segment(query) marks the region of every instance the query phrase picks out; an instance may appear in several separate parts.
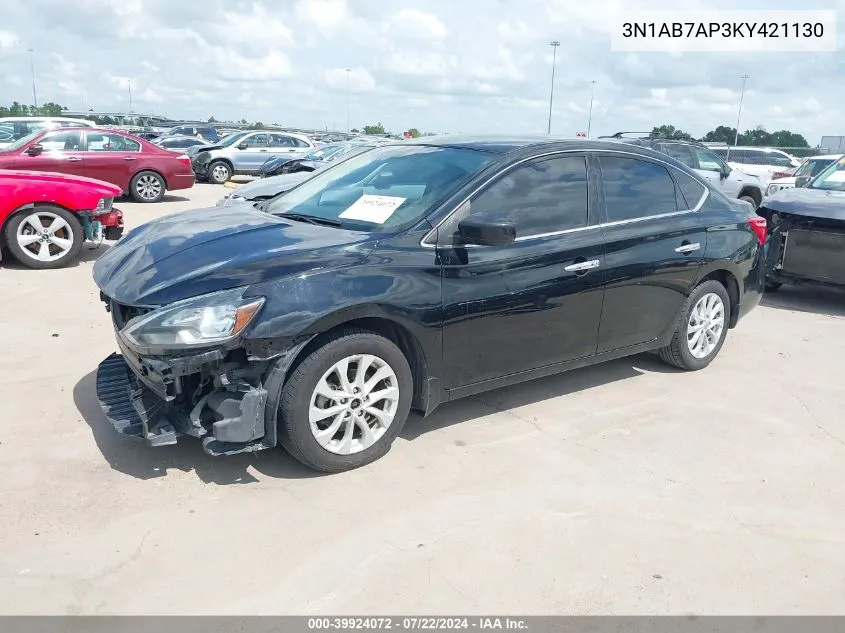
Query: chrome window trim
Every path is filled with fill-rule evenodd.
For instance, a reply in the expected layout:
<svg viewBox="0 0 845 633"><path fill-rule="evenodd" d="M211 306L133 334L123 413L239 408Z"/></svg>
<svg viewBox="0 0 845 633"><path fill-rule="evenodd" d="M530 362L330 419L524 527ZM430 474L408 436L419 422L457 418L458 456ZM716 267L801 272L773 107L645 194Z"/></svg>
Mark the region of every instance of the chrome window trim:
<svg viewBox="0 0 845 633"><path fill-rule="evenodd" d="M676 167L658 158L616 149L575 149L571 150L559 150L529 157L521 160L500 170L477 187L454 207L448 214L421 238L419 245L424 248L437 248L437 244L427 241L435 236L439 227L449 220L456 212L474 196L492 182L506 172L532 160L565 154L574 154L603 153L620 154L640 159L644 158L662 164L668 169L679 171ZM695 174L697 182L703 187L704 191L695 208L631 219L615 221L545 233L519 237L515 239L514 243L600 228L616 226L693 213L700 210L710 193L709 187L700 181L701 177ZM478 245L468 244L461 248L478 247Z"/></svg>

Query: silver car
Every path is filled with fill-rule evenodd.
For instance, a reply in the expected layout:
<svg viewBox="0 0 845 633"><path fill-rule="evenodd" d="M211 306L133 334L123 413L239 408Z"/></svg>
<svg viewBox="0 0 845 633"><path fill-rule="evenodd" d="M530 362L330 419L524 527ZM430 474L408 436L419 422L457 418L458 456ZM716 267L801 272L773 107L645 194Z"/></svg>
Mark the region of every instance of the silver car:
<svg viewBox="0 0 845 633"><path fill-rule="evenodd" d="M255 203L264 201L286 192L313 176L319 171L337 163L362 153L383 143L344 143L323 160L311 162L312 171L300 171L262 178L240 186L232 192L227 194L218 202L216 206L228 206L232 204L247 202Z"/></svg>
<svg viewBox="0 0 845 633"><path fill-rule="evenodd" d="M283 156L293 158L298 158L317 147L310 138L301 134L264 131L259 130L234 134L217 144L189 149L188 154L191 158L193 169L198 180L205 180L217 184L223 184L235 175L256 175L260 173L261 166L270 158Z"/></svg>

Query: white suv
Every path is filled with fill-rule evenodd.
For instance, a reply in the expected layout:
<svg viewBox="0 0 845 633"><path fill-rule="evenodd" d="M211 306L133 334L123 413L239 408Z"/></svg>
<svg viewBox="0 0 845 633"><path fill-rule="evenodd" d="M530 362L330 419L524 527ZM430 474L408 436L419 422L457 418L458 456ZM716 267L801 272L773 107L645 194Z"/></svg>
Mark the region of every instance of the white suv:
<svg viewBox="0 0 845 633"><path fill-rule="evenodd" d="M759 178L742 170L732 168L709 148L699 143L690 141L646 137L645 138L626 139L619 133L610 138L650 148L672 157L684 164L709 181L727 196L748 201L755 209L759 207L764 195L764 186Z"/></svg>
<svg viewBox="0 0 845 633"><path fill-rule="evenodd" d="M743 170L748 173L758 176L766 185L773 180L778 172L787 172L795 169L801 164L801 160L780 150L755 147L736 147L721 146L708 148L717 154L733 168Z"/></svg>

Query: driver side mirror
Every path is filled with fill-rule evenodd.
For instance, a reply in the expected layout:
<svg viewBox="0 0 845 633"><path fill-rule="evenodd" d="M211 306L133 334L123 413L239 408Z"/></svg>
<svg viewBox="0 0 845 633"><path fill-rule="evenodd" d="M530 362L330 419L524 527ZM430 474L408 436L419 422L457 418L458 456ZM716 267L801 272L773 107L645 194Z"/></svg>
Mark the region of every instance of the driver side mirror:
<svg viewBox="0 0 845 633"><path fill-rule="evenodd" d="M730 174L732 170L730 166L726 165L722 167L721 173L721 177L723 180L729 177Z"/></svg>
<svg viewBox="0 0 845 633"><path fill-rule="evenodd" d="M458 237L463 244L472 244L484 246L506 246L514 242L516 238L516 228L513 222L490 219L481 215L465 217L458 225Z"/></svg>
<svg viewBox="0 0 845 633"><path fill-rule="evenodd" d="M810 181L811 177L805 175L803 176L796 177L794 185L797 188L805 187Z"/></svg>
<svg viewBox="0 0 845 633"><path fill-rule="evenodd" d="M30 156L36 156L40 155L43 151L43 147L40 143L31 144L27 149L25 153Z"/></svg>
<svg viewBox="0 0 845 633"><path fill-rule="evenodd" d="M239 144L235 147L239 150L243 150L248 149L249 145L245 142L243 142Z"/></svg>

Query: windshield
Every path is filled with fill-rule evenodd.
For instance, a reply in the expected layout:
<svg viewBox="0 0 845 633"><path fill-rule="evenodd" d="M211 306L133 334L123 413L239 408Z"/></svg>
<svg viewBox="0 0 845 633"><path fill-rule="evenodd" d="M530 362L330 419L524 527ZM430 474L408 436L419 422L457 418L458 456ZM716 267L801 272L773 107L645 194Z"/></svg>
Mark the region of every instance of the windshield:
<svg viewBox="0 0 845 633"><path fill-rule="evenodd" d="M345 228L368 231L394 231L417 221L491 162L496 156L477 150L411 145L375 148L326 168L291 191L273 200L266 210L271 213L302 215L334 222Z"/></svg>
<svg viewBox="0 0 845 633"><path fill-rule="evenodd" d="M327 145L325 146L318 147L310 151L303 156L303 159L308 160L313 160L317 161L324 160L341 149L341 145Z"/></svg>
<svg viewBox="0 0 845 633"><path fill-rule="evenodd" d="M845 156L832 164L812 180L807 186L807 188L828 190L835 191L845 191Z"/></svg>
<svg viewBox="0 0 845 633"><path fill-rule="evenodd" d="M32 141L43 133L43 130L37 130L19 139L13 143L9 145L4 148L6 150L13 151L18 150L24 147Z"/></svg>
<svg viewBox="0 0 845 633"><path fill-rule="evenodd" d="M228 136L218 144L223 147L228 147L234 144L241 138L249 132L247 131L240 131L232 134Z"/></svg>

